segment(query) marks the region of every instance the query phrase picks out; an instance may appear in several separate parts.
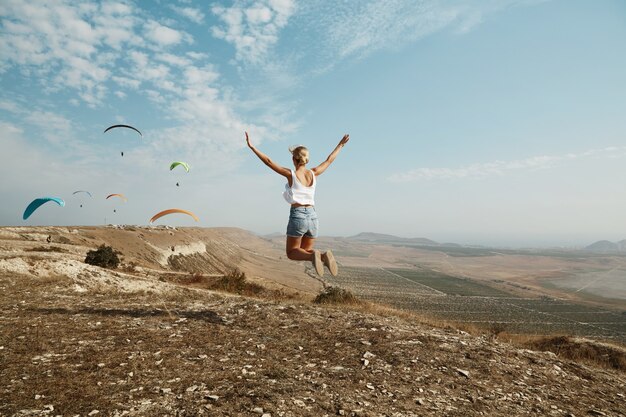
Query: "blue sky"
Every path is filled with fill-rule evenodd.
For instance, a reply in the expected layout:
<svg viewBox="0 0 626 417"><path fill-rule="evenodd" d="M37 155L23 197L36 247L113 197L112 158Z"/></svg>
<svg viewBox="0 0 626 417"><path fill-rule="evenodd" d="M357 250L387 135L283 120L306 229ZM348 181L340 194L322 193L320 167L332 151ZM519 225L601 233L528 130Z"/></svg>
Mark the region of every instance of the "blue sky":
<svg viewBox="0 0 626 417"><path fill-rule="evenodd" d="M281 196L284 181L260 163L245 146L243 131L248 129L254 143L282 165L290 165L289 145L308 145L315 165L323 160L345 132L352 138L333 166L319 179L316 200L323 235L343 236L370 231L460 243L517 246L584 245L600 239L619 240L626 238L626 8L624 1L496 1L442 0L330 1L262 0L223 2L185 1L174 2L68 1L29 2L5 0L0 3L0 146L2 150L0 225L145 224L156 211L177 207L197 213L202 227L237 226L259 233L284 232L289 209ZM28 202L39 196L60 196L67 206L45 205L25 222L20 218ZM107 126L125 122L142 130L143 137L120 129L102 133ZM169 216L163 224L196 225L189 217ZM188 161L192 171L168 170L173 160ZM129 202L104 200L111 193L125 193ZM94 198L72 196L74 190L91 190Z"/></svg>

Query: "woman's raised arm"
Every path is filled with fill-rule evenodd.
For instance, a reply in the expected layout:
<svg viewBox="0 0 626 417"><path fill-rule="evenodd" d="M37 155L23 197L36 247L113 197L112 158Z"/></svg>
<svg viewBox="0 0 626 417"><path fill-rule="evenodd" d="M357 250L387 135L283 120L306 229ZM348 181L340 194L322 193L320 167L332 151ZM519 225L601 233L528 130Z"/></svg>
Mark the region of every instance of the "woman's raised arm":
<svg viewBox="0 0 626 417"><path fill-rule="evenodd" d="M338 144L335 148L327 158L327 159L318 166L312 169L312 170L317 177L322 174L330 165L335 159L338 155L341 149L349 140L349 134L345 134Z"/></svg>
<svg viewBox="0 0 626 417"><path fill-rule="evenodd" d="M248 132L245 132L247 146L257 155L262 162L274 171L279 174L287 178L291 178L291 172L288 168L282 167L278 165L274 162L266 155L262 152L253 146L249 138Z"/></svg>

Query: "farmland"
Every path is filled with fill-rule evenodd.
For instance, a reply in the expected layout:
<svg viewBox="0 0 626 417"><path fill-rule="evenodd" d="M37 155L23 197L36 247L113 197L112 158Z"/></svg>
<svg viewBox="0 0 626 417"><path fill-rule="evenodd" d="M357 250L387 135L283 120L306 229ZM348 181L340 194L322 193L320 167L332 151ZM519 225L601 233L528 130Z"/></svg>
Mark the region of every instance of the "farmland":
<svg viewBox="0 0 626 417"><path fill-rule="evenodd" d="M331 283L351 290L358 296L364 299L420 313L426 316L484 327L512 333L545 334L564 334L626 342L626 315L619 312L548 297L532 298L520 297L491 286L470 279L456 277L424 268L406 269L343 267L339 276L329 278Z"/></svg>

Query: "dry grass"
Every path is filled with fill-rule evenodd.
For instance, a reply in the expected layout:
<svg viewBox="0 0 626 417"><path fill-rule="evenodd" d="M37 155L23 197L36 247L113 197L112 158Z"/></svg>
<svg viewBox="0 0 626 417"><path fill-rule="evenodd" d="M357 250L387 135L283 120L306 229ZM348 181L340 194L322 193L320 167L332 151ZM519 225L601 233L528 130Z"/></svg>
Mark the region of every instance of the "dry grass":
<svg viewBox="0 0 626 417"><path fill-rule="evenodd" d="M516 345L533 350L553 352L560 357L587 364L622 371L626 371L626 350L621 347L589 340L579 339L564 335L556 336L539 336L512 334L504 334L500 335L500 339L506 340Z"/></svg>
<svg viewBox="0 0 626 417"><path fill-rule="evenodd" d="M25 251L30 252L51 252L64 253L68 253L69 251L63 248L56 246L51 245L49 246L39 246L31 248L25 249Z"/></svg>

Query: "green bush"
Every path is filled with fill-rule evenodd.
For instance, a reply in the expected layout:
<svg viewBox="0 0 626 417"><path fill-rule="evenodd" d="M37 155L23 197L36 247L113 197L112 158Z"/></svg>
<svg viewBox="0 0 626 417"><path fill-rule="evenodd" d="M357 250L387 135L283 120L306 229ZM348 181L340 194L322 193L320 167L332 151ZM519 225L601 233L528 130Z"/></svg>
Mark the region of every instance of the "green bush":
<svg viewBox="0 0 626 417"><path fill-rule="evenodd" d="M115 269L119 266L120 260L116 251L111 247L103 244L95 250L88 251L85 261L88 264L106 268Z"/></svg>

